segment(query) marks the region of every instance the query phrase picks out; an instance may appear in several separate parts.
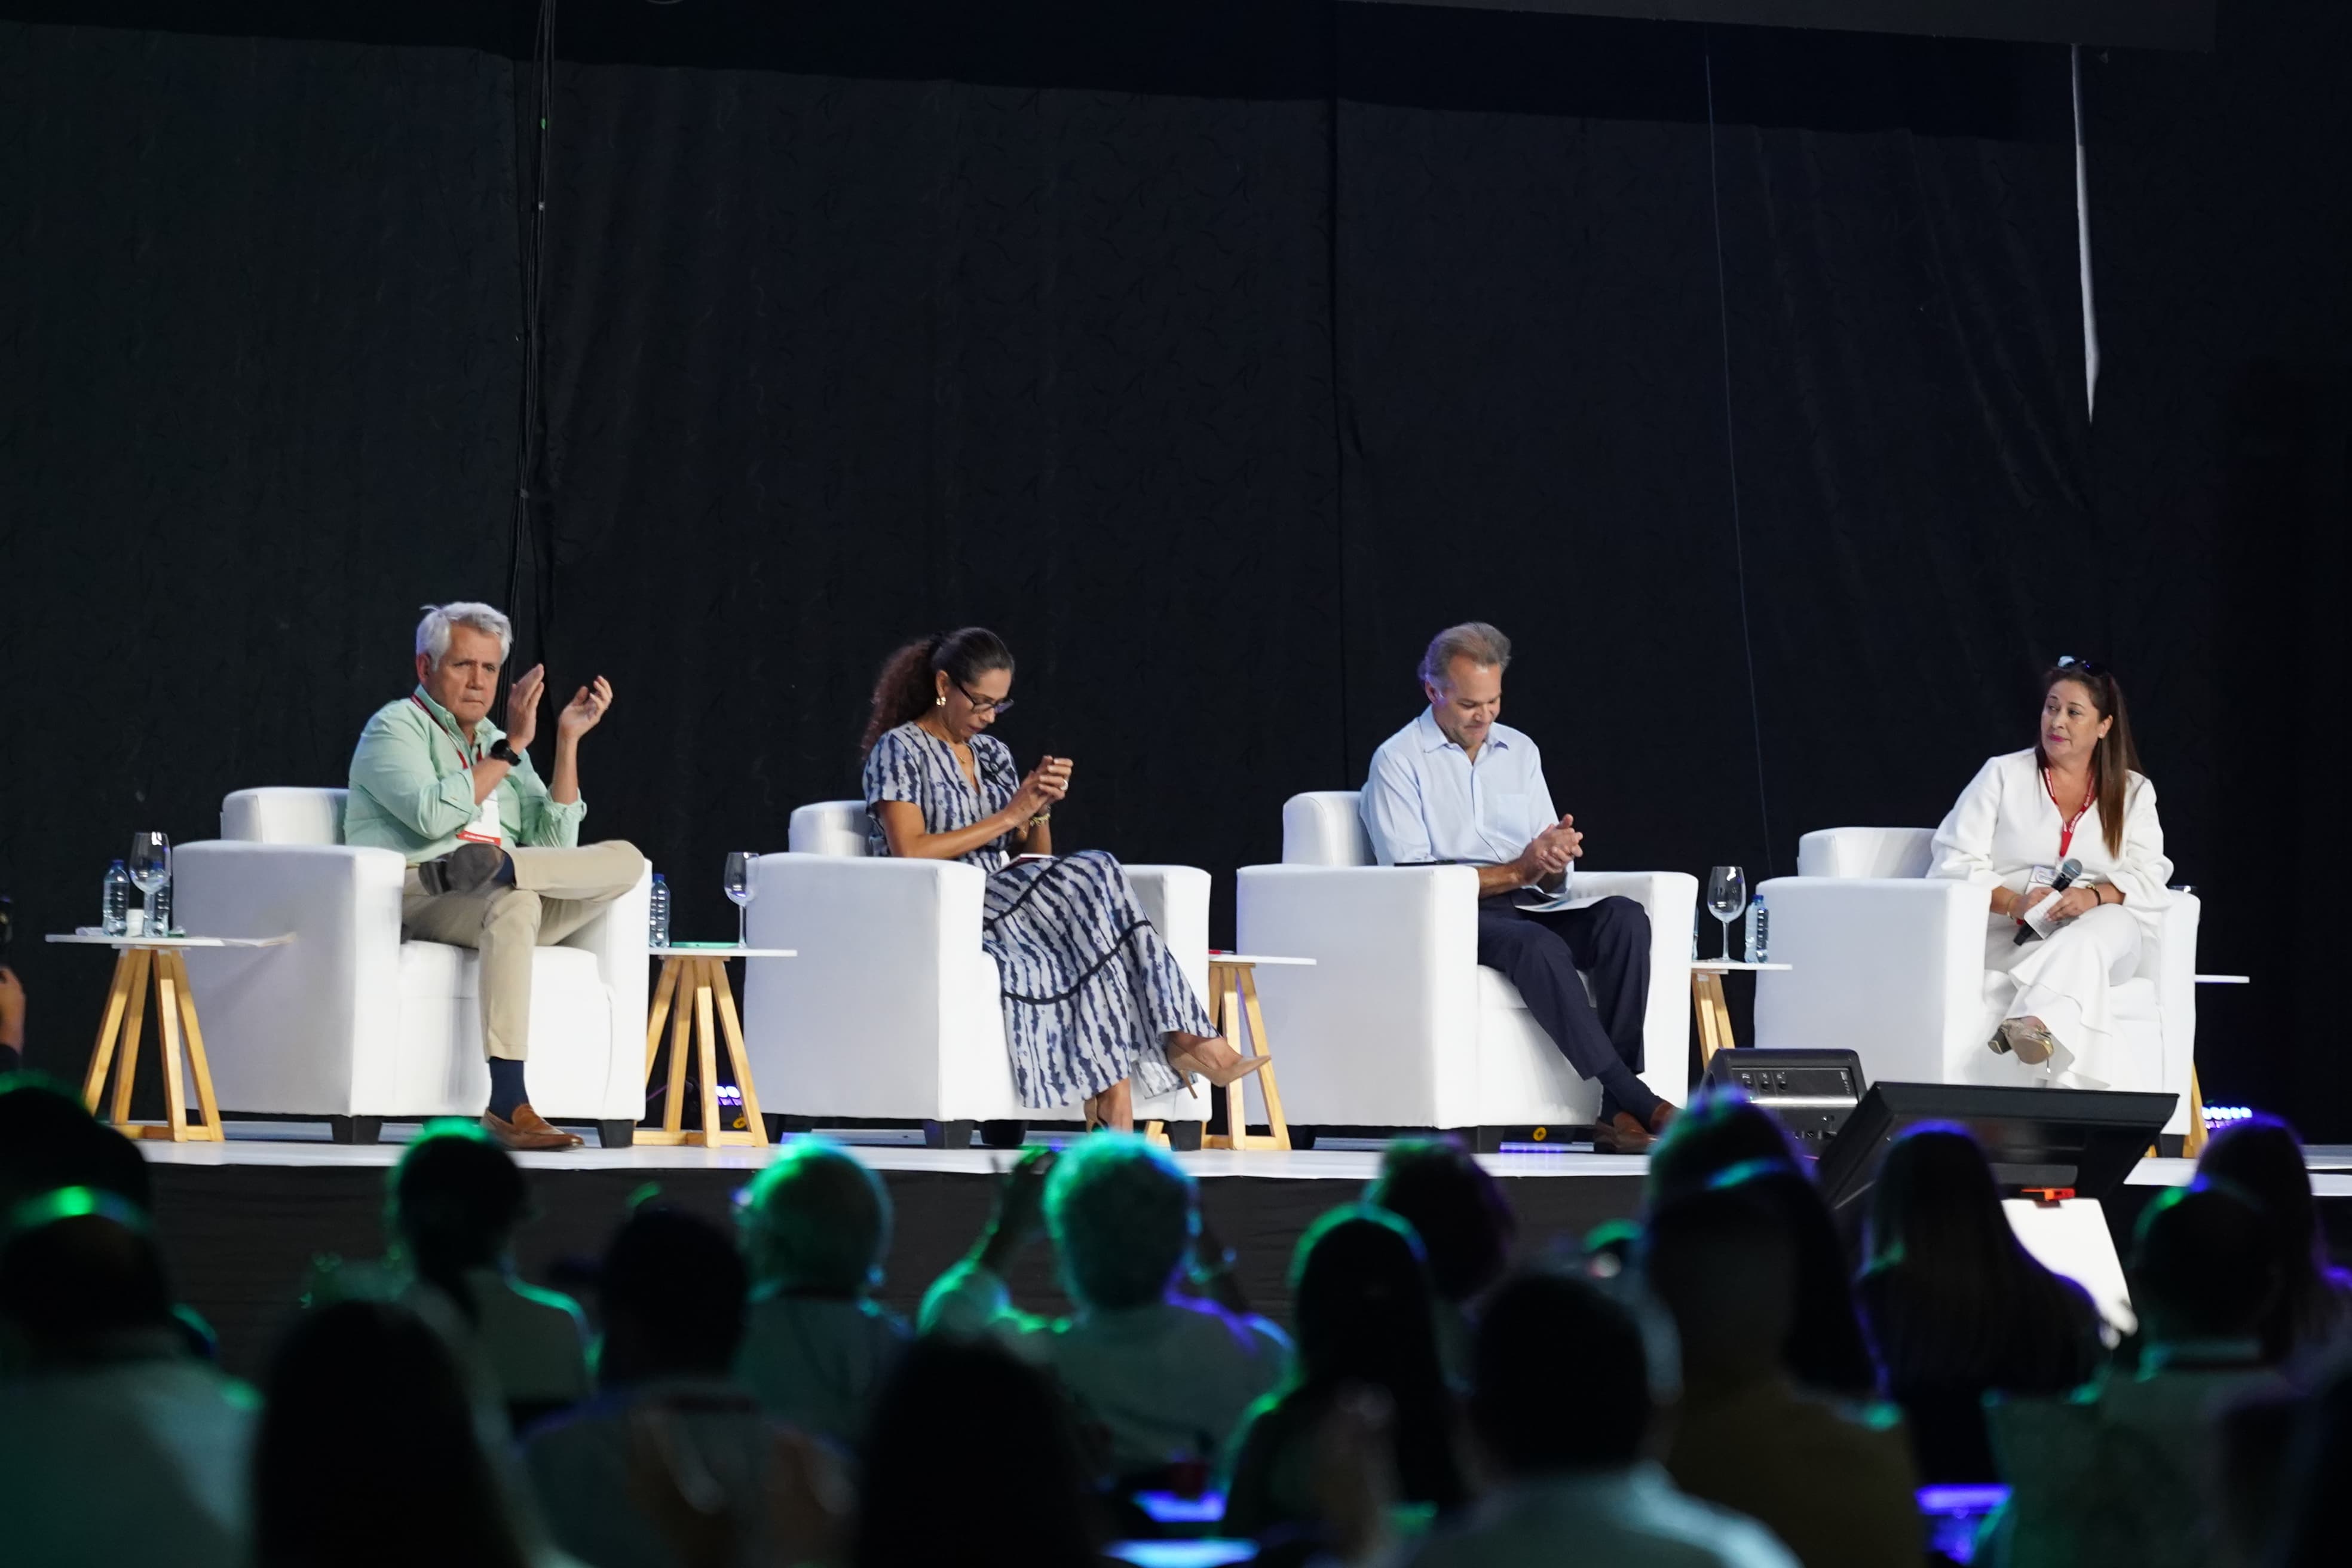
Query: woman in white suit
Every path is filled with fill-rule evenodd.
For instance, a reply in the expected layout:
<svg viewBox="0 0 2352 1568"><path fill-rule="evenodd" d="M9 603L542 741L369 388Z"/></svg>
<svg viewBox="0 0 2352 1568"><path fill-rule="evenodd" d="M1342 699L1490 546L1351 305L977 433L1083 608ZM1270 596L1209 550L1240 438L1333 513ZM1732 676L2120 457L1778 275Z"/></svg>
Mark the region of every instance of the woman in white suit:
<svg viewBox="0 0 2352 1568"><path fill-rule="evenodd" d="M2014 986L1990 1048L2044 1068L2050 1080L2070 1088L2137 1087L2151 1080L2154 1065L2119 1060L2111 1026L2110 989L2136 974L2143 940L2152 937L2170 878L2153 785L2140 772L2119 685L2103 666L2066 658L2046 675L2037 745L1988 760L1960 795L1935 836L1932 875L1990 888L1987 969L2006 974ZM2046 916L2057 922L2046 938L2016 943L2025 912L2054 898ZM2059 865L2071 858L2082 868L2070 888L2054 894L2048 885Z"/></svg>

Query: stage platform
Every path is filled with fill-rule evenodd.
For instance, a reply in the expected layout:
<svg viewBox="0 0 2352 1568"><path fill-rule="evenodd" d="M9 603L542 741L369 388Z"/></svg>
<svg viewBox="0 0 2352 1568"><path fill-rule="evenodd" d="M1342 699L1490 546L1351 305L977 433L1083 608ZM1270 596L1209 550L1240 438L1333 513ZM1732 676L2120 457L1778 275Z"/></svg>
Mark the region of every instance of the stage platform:
<svg viewBox="0 0 2352 1568"><path fill-rule="evenodd" d="M157 1226L178 1293L219 1331L226 1365L253 1377L299 1294L315 1255L368 1258L381 1255L386 1174L417 1126L391 1123L377 1146L335 1145L325 1123L229 1122L225 1143L143 1143L154 1181ZM773 1149L590 1148L518 1157L530 1174L536 1215L518 1237L518 1264L531 1281L582 1290L581 1266L593 1258L636 1194L656 1185L666 1200L728 1223L738 1193ZM1352 1200L1378 1169L1381 1143L1360 1140L1309 1152L1198 1151L1175 1156L1200 1180L1207 1221L1239 1257L1241 1279L1253 1305L1280 1319L1288 1312L1287 1268L1297 1238L1320 1214ZM1009 1151L923 1149L918 1135L863 1129L835 1133L881 1174L893 1197L897 1222L883 1297L910 1312L929 1281L968 1249L991 1211L993 1175L1014 1158ZM1562 1151L1481 1155L1519 1214L1526 1254L1638 1211L1647 1159ZM2352 1149L2312 1149L2313 1181L2331 1220L2352 1215ZM2189 1179L2192 1161L2148 1159L2137 1167L2109 1223L2126 1228L2147 1194ZM1016 1300L1037 1310L1066 1308L1042 1240L1013 1273ZM1061 1143L1071 1135L1046 1130L1038 1141Z"/></svg>

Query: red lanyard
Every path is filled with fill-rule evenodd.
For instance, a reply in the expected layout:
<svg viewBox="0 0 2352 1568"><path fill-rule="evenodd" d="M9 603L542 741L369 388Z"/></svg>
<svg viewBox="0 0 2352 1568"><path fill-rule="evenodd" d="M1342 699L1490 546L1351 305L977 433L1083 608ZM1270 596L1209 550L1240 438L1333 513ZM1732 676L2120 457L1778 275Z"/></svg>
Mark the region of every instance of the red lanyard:
<svg viewBox="0 0 2352 1568"><path fill-rule="evenodd" d="M2096 801L2096 785L2095 777L2088 786L2082 805L2072 818L2063 821L2059 857L2062 861L2067 858L2076 826ZM2042 774L2046 793L2050 797L2053 805L2063 816L2063 810L2056 799L2049 771L2044 769Z"/></svg>
<svg viewBox="0 0 2352 1568"><path fill-rule="evenodd" d="M413 694L409 700L425 712L443 732L450 735L458 751L462 768L468 772L478 759L478 752L469 755L466 742L458 737L451 727L444 724L421 700Z"/></svg>

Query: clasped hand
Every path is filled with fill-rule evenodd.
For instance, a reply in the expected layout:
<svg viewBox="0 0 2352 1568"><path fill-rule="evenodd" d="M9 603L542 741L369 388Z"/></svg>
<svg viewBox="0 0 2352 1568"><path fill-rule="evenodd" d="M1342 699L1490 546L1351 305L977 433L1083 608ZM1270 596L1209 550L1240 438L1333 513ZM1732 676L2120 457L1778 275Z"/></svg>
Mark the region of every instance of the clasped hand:
<svg viewBox="0 0 2352 1568"><path fill-rule="evenodd" d="M1574 819L1572 814L1562 816L1559 823L1546 828L1532 840L1522 853L1521 860L1530 873L1529 879L1534 880L1557 876L1566 871L1573 861L1582 856L1582 835L1573 826Z"/></svg>
<svg viewBox="0 0 2352 1568"><path fill-rule="evenodd" d="M544 665L535 665L516 678L508 702L507 742L518 752L527 750L535 737L539 706L545 690ZM600 674L591 686L583 686L558 714L557 726L559 742L575 742L599 723L613 703L613 689L608 680Z"/></svg>
<svg viewBox="0 0 2352 1568"><path fill-rule="evenodd" d="M1008 809L1019 821L1024 822L1050 809L1053 805L1067 795L1073 764L1071 760L1048 755L1024 778L1010 802Z"/></svg>

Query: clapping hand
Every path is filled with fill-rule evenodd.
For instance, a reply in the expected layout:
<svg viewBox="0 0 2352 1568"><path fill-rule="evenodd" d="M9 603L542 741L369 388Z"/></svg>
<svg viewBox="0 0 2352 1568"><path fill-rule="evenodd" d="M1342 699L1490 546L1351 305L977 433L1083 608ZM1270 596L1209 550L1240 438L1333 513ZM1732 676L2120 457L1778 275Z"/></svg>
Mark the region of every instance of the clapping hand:
<svg viewBox="0 0 2352 1568"><path fill-rule="evenodd" d="M596 725L611 706L614 695L609 681L600 674L590 687L582 687L558 716L559 742L575 742Z"/></svg>
<svg viewBox="0 0 2352 1568"><path fill-rule="evenodd" d="M544 690L544 665L535 665L516 678L509 695L506 736L509 744L518 752L527 751L535 737L538 708Z"/></svg>
<svg viewBox="0 0 2352 1568"><path fill-rule="evenodd" d="M1044 1229L1044 1191L1054 1164L1054 1151L1046 1147L1029 1150L1000 1180L994 1212L978 1254L983 1265L999 1273L1013 1256Z"/></svg>

